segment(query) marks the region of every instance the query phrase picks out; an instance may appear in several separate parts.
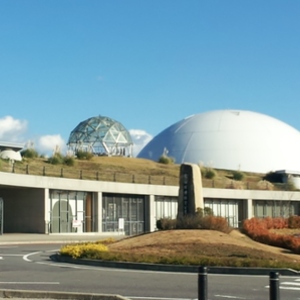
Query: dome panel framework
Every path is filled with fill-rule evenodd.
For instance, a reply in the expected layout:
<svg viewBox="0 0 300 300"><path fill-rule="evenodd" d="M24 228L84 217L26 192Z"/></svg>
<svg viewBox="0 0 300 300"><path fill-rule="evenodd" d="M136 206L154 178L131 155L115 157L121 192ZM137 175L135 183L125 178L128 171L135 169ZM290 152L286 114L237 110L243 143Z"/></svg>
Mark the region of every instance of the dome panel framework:
<svg viewBox="0 0 300 300"><path fill-rule="evenodd" d="M115 155L126 156L132 156L132 151L133 143L130 134L122 124L110 118L101 116L93 117L79 123L71 133L67 144L69 149L70 150L75 153L79 151L86 151L91 152L96 155L106 155L111 156Z"/></svg>

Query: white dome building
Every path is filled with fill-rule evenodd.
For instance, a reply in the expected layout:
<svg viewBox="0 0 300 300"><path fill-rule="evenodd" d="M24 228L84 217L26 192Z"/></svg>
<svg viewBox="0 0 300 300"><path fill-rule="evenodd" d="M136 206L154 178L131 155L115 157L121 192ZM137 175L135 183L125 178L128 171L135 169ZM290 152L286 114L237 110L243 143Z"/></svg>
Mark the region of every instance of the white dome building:
<svg viewBox="0 0 300 300"><path fill-rule="evenodd" d="M284 170L292 170L299 173L300 169L300 132L294 128L283 122L269 116L255 112L239 110L217 110L198 114L190 116L172 125L164 130L151 140L141 151L137 156L141 158L145 158L157 161L162 154L166 152L169 157L173 157L178 164L186 162L200 164L217 169L234 170L238 170L247 172L266 173L273 171Z"/></svg>

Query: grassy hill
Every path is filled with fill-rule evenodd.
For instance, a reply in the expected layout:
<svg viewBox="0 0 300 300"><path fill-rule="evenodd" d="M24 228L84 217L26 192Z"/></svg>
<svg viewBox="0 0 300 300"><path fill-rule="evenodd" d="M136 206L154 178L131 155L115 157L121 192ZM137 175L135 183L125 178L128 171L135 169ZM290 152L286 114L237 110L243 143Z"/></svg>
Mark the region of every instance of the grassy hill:
<svg viewBox="0 0 300 300"><path fill-rule="evenodd" d="M94 180L124 182L129 182L151 184L179 185L179 177L180 165L176 164L164 164L145 159L138 158L122 157L95 156L89 160L83 160L75 159L73 167L65 164L52 164L48 162L48 159L39 157L30 159L24 157L22 162L16 162L13 164L6 160L0 160L0 172L13 172L19 174L25 174L71 178L75 179ZM285 186L278 184L275 185L263 180L265 174L247 173L242 173L242 180L235 180L233 171L223 170L218 170L210 169L214 174L213 178L206 178L202 176L203 187L227 188L240 189L259 189L264 190L279 189L286 189ZM207 171L207 168L202 168L202 170Z"/></svg>
<svg viewBox="0 0 300 300"><path fill-rule="evenodd" d="M295 270L299 270L300 255L291 253L285 249L274 247L256 242L252 240L238 230L233 230L229 233L225 233L213 230L190 230L172 230L158 231L116 240L108 239L90 243L70 244L62 247L60 252L62 255L80 258L97 259L111 261L121 261L160 264L191 265L246 267L283 268L290 268ZM103 251L103 244L108 245L108 251Z"/></svg>

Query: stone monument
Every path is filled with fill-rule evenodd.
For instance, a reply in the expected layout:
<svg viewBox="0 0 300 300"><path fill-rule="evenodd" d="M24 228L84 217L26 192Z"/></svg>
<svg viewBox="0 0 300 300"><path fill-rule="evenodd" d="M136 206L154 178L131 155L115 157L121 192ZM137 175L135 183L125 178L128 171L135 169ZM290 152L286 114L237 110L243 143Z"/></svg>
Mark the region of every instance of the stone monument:
<svg viewBox="0 0 300 300"><path fill-rule="evenodd" d="M180 167L180 176L179 185L180 183L178 202L178 211L177 218L181 218L182 216L194 214L197 210L197 208L204 208L203 194L202 183L201 171L199 166L195 164L184 163Z"/></svg>

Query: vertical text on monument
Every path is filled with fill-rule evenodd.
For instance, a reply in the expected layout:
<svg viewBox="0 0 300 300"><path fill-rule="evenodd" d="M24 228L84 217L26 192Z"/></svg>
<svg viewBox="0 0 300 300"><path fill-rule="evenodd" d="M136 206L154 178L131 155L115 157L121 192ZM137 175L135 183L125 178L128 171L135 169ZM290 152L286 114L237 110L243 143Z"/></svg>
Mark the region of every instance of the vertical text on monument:
<svg viewBox="0 0 300 300"><path fill-rule="evenodd" d="M189 177L187 173L184 173L183 176L183 215L185 215L189 213L188 211L189 205L189 198L188 185Z"/></svg>
<svg viewBox="0 0 300 300"><path fill-rule="evenodd" d="M195 213L194 200L194 192L192 186L192 169L190 165L186 165L185 164L181 165L182 178L182 182L183 202L183 215L194 213Z"/></svg>
<svg viewBox="0 0 300 300"><path fill-rule="evenodd" d="M180 168L180 186L179 191L178 214L178 218L185 215L194 214L198 208L202 208L203 206L202 180L199 166L194 164L182 164Z"/></svg>

